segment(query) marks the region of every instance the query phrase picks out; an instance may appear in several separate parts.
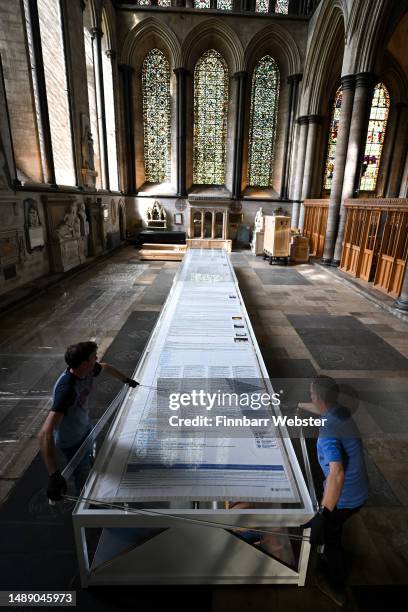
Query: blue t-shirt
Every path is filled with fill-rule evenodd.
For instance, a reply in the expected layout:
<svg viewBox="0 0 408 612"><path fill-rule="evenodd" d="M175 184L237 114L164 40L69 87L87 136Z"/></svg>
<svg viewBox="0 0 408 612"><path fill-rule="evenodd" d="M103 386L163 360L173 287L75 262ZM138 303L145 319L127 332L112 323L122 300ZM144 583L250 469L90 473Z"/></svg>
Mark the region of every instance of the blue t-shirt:
<svg viewBox="0 0 408 612"><path fill-rule="evenodd" d="M64 417L54 432L54 436L56 445L61 448L69 448L78 444L88 433L92 427L89 416L88 405L88 397L92 388L93 378L101 372L102 368L100 364L96 363L93 370L84 378L80 378L71 373L68 368L61 374L55 384L53 392L53 404L50 411L62 412Z"/></svg>
<svg viewBox="0 0 408 612"><path fill-rule="evenodd" d="M343 487L338 501L336 505L337 508L355 508L364 504L368 496L368 478L364 458L362 445L358 430L348 412L340 406L330 408L322 417L327 419L325 425L320 427L317 443L317 451L319 463L324 473L325 479L329 475L329 462L342 462L345 475Z"/></svg>

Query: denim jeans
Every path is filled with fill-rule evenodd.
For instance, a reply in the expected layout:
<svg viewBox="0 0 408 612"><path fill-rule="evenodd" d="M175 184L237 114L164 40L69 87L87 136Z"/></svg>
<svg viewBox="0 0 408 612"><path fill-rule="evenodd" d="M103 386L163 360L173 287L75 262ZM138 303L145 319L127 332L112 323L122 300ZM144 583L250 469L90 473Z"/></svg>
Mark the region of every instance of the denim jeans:
<svg viewBox="0 0 408 612"><path fill-rule="evenodd" d="M85 453L82 459L73 472L73 474L75 485L76 496L78 497L80 494L93 464L92 450L94 450L91 443L90 446ZM64 455L68 464L82 444L85 439L89 434L89 431L79 443L71 447L60 449Z"/></svg>

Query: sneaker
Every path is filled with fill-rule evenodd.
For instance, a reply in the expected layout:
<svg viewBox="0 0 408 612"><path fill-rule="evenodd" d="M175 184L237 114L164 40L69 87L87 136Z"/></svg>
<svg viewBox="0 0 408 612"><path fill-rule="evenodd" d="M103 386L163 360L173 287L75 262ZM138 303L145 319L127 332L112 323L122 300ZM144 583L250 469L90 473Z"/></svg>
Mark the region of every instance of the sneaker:
<svg viewBox="0 0 408 612"><path fill-rule="evenodd" d="M325 576L321 573L317 572L315 576L315 583L318 589L324 594L331 599L334 603L340 607L344 607L347 600L346 591L342 590L334 589L329 582Z"/></svg>

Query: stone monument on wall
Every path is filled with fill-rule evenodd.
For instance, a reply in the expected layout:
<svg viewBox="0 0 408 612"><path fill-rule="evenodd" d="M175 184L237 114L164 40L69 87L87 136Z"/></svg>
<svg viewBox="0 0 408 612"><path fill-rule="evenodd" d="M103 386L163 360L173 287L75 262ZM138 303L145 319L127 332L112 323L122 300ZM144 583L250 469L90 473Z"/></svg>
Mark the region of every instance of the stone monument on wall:
<svg viewBox="0 0 408 612"><path fill-rule="evenodd" d="M88 246L89 226L85 206L82 202L78 204L73 200L65 210L64 216L56 226L53 238L53 247L54 259L57 270L66 271L83 263L86 259L88 255Z"/></svg>
<svg viewBox="0 0 408 612"><path fill-rule="evenodd" d="M149 230L154 228L159 229L167 229L167 219L166 212L163 207L156 200L151 208L150 206L147 210L147 223Z"/></svg>
<svg viewBox="0 0 408 612"><path fill-rule="evenodd" d="M30 253L35 250L43 248L45 244L44 228L41 222L37 202L31 198L27 198L24 202L25 224L26 234L27 248Z"/></svg>
<svg viewBox="0 0 408 612"><path fill-rule="evenodd" d="M255 223L251 245L251 251L256 255L262 255L263 251L264 241L264 220L263 209L264 208L260 207L257 212L255 218Z"/></svg>

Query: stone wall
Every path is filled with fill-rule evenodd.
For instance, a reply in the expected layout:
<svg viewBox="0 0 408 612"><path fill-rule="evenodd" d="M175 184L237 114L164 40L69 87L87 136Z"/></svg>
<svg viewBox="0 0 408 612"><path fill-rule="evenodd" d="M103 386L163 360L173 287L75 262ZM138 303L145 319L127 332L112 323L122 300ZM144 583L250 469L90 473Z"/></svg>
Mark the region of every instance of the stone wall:
<svg viewBox="0 0 408 612"><path fill-rule="evenodd" d="M0 194L0 295L26 284L32 283L48 274L63 272L83 264L119 245L125 239L126 223L121 223L121 217L125 219L123 197L106 195L102 196L80 194L73 192L62 193L48 192L12 192L3 190ZM89 234L85 231L82 219L77 215L75 221L79 228L79 236L66 234L60 242L58 238L58 228L63 224L65 215L69 214L72 203L79 209L84 205L86 213L86 222L90 223ZM30 218L30 209L37 211L37 218L34 212Z"/></svg>
<svg viewBox="0 0 408 612"><path fill-rule="evenodd" d="M132 234L138 232L140 228L147 229L147 209L153 205L156 200L165 209L167 216L167 229L188 231L189 209L189 202L187 198L135 197L128 197L126 198L127 225L128 231ZM282 207L285 212L291 214L292 205L288 202L273 202L255 199L250 201L246 200L238 200L232 201L218 200L230 206L231 212L243 212L243 219L242 223L249 225L253 229L255 217L257 210L262 206L264 215L271 215L277 208ZM183 222L181 226L174 223L174 215L181 212ZM195 200L196 204L200 201Z"/></svg>

